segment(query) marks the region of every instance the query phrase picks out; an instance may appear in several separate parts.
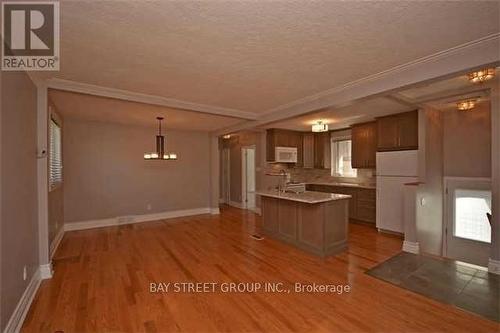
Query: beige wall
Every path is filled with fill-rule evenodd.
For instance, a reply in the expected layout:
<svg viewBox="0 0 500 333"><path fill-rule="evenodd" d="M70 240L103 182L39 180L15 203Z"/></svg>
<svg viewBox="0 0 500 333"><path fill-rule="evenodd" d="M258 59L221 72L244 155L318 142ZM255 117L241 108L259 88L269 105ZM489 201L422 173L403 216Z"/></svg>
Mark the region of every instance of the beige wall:
<svg viewBox="0 0 500 333"><path fill-rule="evenodd" d="M3 331L20 298L38 267L37 187L36 145L37 93L36 88L27 75L23 72L2 72L1 78L1 177L1 292L0 330ZM28 275L26 280L23 280L23 269L26 265Z"/></svg>
<svg viewBox="0 0 500 333"><path fill-rule="evenodd" d="M143 152L155 150L155 137L157 129L105 123L77 121L65 117L63 142L64 166L64 209L65 223L108 218L122 216L155 213L169 211L210 207L210 145L208 133L183 131L166 131L166 149L178 153L178 161L143 161Z"/></svg>
<svg viewBox="0 0 500 333"><path fill-rule="evenodd" d="M420 248L422 252L438 255L442 255L443 217L443 124L441 111L431 109L419 110L419 171L420 181L425 183L417 188L417 203L421 203L421 198L425 199L425 205L418 204L416 208L417 220L417 237L420 244Z"/></svg>
<svg viewBox="0 0 500 333"><path fill-rule="evenodd" d="M64 226L64 181L62 185L49 191L48 196L48 223L49 241L49 245L52 245L51 250L53 247L53 242L57 234L61 231ZM63 119L57 111L56 107L49 98L49 120L52 116L61 127L62 131L64 132L64 126ZM49 155L50 157L50 144L48 147ZM50 159L48 157L47 162L49 163ZM64 171L64 165L63 168Z"/></svg>
<svg viewBox="0 0 500 333"><path fill-rule="evenodd" d="M459 111L454 109L443 111L443 128L444 172L444 176L467 177L491 177L491 119L490 104L488 101L481 103L471 111L467 112Z"/></svg>

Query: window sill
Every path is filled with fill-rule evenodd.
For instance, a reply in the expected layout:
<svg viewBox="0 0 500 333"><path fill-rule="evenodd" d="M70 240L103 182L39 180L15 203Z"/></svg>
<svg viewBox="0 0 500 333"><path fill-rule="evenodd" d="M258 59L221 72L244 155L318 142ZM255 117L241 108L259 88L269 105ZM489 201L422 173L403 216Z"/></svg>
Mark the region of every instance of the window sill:
<svg viewBox="0 0 500 333"><path fill-rule="evenodd" d="M345 178L357 178L357 175L347 175L335 174L331 174L332 177Z"/></svg>

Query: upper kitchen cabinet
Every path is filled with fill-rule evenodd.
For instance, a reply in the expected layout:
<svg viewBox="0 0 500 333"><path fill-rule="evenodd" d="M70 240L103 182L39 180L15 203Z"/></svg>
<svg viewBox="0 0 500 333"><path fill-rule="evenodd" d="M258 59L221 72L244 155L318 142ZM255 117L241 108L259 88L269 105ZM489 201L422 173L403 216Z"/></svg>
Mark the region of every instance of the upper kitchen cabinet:
<svg viewBox="0 0 500 333"><path fill-rule="evenodd" d="M314 140L315 136L314 133L304 133L303 136L303 167L306 168L314 168Z"/></svg>
<svg viewBox="0 0 500 333"><path fill-rule="evenodd" d="M367 168L374 169L376 165L377 137L377 122L370 122L368 123L357 124L352 126L352 159L351 163L353 168Z"/></svg>
<svg viewBox="0 0 500 333"><path fill-rule="evenodd" d="M314 137L314 168L324 168L328 169L331 168L331 145L330 132L321 132L319 133L313 133Z"/></svg>
<svg viewBox="0 0 500 333"><path fill-rule="evenodd" d="M302 132L280 129L268 129L266 133L266 160L269 162L275 162L275 147L292 147L297 148L297 166L302 166L303 155Z"/></svg>
<svg viewBox="0 0 500 333"><path fill-rule="evenodd" d="M410 150L418 149L418 111L412 111L393 115L377 118L377 151Z"/></svg>

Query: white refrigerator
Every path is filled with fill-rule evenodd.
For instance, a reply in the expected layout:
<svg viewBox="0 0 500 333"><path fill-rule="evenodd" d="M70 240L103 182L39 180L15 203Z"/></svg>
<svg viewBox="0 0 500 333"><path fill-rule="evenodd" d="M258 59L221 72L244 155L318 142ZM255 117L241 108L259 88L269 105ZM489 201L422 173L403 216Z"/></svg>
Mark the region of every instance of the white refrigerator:
<svg viewBox="0 0 500 333"><path fill-rule="evenodd" d="M403 216L403 190L404 184L418 181L418 150L409 150L406 151L377 152L376 157L377 173L376 220L376 225L379 230L391 231L400 233L404 233Z"/></svg>

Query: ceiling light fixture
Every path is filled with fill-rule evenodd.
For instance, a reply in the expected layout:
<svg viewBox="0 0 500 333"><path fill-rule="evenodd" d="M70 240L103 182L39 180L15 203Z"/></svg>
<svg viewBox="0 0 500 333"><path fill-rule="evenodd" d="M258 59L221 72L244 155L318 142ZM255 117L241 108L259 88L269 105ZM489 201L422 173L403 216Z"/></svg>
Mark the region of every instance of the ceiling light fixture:
<svg viewBox="0 0 500 333"><path fill-rule="evenodd" d="M475 106L476 100L464 100L466 101L461 101L457 103L457 109L461 111L467 111L473 109Z"/></svg>
<svg viewBox="0 0 500 333"><path fill-rule="evenodd" d="M470 82L475 83L481 83L491 79L495 76L495 69L493 68L488 68L486 69L482 69L478 71L473 72L469 74L468 73L469 80Z"/></svg>
<svg viewBox="0 0 500 333"><path fill-rule="evenodd" d="M327 132L328 130L328 124L325 124L321 121L317 121L316 123L312 125L312 132Z"/></svg>
<svg viewBox="0 0 500 333"><path fill-rule="evenodd" d="M231 135L229 134L225 134L227 135L223 135L223 139L230 139L231 137Z"/></svg>
<svg viewBox="0 0 500 333"><path fill-rule="evenodd" d="M162 117L157 117L156 119L158 120L159 124L159 131L157 136L156 134L156 150L155 152L147 153L144 154L144 159L147 160L176 160L177 158L177 154L175 153L166 153L165 150L165 139L163 135L162 134L161 127L161 123L164 118Z"/></svg>

